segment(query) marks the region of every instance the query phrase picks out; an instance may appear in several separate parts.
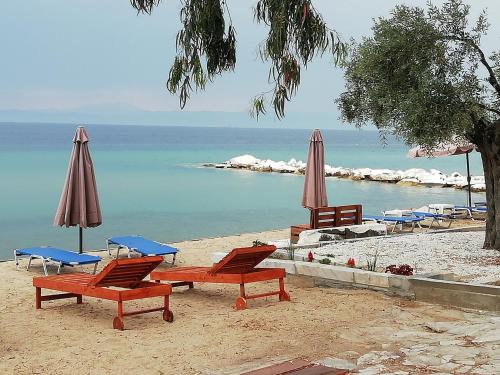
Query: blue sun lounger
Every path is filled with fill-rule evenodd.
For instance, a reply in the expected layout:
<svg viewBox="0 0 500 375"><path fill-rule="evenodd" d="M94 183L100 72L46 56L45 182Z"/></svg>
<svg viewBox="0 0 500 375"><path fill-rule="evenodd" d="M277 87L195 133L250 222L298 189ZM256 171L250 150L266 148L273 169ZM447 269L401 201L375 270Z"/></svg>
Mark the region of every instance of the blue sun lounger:
<svg viewBox="0 0 500 375"><path fill-rule="evenodd" d="M463 206L457 205L453 208L455 212L465 211L467 215L467 217L473 220L475 220L473 214L474 213L484 214L487 213L487 207L484 205L477 205L473 206Z"/></svg>
<svg viewBox="0 0 500 375"><path fill-rule="evenodd" d="M143 256L158 256L173 255L172 266L175 262L176 254L179 250L173 247L154 241L150 240L138 235L129 235L125 236L118 236L107 239L106 243L109 255L111 256L111 250L110 245L113 245L117 247L116 258L118 258L120 249L124 248L128 250L128 257L131 258L131 252L135 252Z"/></svg>
<svg viewBox="0 0 500 375"><path fill-rule="evenodd" d="M391 231L391 233L395 231L397 225L403 226L403 224L412 224L412 232L417 224L420 228L420 222L424 220L424 218L412 216L391 216L369 215L364 215L362 218L363 221L371 221L381 223L393 223L394 225Z"/></svg>
<svg viewBox="0 0 500 375"><path fill-rule="evenodd" d="M434 223L438 223L438 224L443 221L449 221L448 228L450 228L454 218L456 218L452 215L427 212L412 211L412 214L416 217L424 219L432 219L430 226L429 224L429 229L433 228Z"/></svg>
<svg viewBox="0 0 500 375"><path fill-rule="evenodd" d="M94 268L93 273L95 273L97 268L97 264L101 261L101 257L85 254L80 254L70 251L47 246L40 247L36 247L17 249L14 250L14 256L17 268L19 265L19 258L25 257L29 257L29 261L26 269L29 270L33 259L41 259L45 275L48 275L47 268L47 263L52 262L58 265L57 273L59 274L62 266L70 266L94 264Z"/></svg>

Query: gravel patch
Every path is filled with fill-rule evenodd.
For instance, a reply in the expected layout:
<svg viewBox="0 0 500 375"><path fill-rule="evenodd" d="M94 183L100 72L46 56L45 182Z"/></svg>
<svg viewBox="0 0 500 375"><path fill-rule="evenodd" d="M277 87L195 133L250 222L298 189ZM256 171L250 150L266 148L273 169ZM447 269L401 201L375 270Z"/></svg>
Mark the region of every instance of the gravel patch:
<svg viewBox="0 0 500 375"><path fill-rule="evenodd" d="M357 266L366 266L368 259L372 259L374 254L378 252L377 268L395 264L408 264L415 269L417 274L433 272L451 272L458 276L460 280L475 283L488 283L500 281L500 252L495 250L488 250L482 249L484 238L484 232L459 232L449 233L425 233L396 236L388 236L351 242L339 242L326 245L313 251L316 259L321 259L328 254L336 256L331 260L338 264L345 264L349 258L354 258ZM295 251L297 255L307 255L308 250Z"/></svg>

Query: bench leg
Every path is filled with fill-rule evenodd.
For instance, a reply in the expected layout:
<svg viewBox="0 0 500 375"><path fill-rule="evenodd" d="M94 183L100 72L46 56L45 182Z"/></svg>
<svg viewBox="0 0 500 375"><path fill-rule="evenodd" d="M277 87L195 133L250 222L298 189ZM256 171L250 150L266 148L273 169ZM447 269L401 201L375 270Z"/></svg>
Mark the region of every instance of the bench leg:
<svg viewBox="0 0 500 375"><path fill-rule="evenodd" d="M282 301L290 301L290 297L288 293L285 291L284 286L284 280L285 279L281 278L279 280L279 300Z"/></svg>
<svg viewBox="0 0 500 375"><path fill-rule="evenodd" d="M164 296L163 316L163 320L169 322L173 322L174 318L172 311L169 308L169 296L167 295Z"/></svg>
<svg viewBox="0 0 500 375"><path fill-rule="evenodd" d="M122 301L118 301L117 304L117 314L118 314L113 320L113 328L115 329L122 330L124 329L123 316L123 303Z"/></svg>
<svg viewBox="0 0 500 375"><path fill-rule="evenodd" d="M36 309L41 309L41 288L37 287L36 286L35 301L35 305Z"/></svg>
<svg viewBox="0 0 500 375"><path fill-rule="evenodd" d="M245 291L245 287L243 282L241 285L240 283L240 297L239 297L236 299L234 307L237 309L235 310L242 310L247 308L246 296Z"/></svg>

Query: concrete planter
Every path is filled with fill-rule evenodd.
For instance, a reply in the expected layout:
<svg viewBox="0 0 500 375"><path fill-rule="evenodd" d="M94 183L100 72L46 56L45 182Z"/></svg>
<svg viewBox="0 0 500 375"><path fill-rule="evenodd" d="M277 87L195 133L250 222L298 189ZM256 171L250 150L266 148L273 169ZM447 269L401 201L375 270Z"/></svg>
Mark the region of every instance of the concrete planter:
<svg viewBox="0 0 500 375"><path fill-rule="evenodd" d="M303 286L314 287L314 286L370 289L427 302L492 311L500 311L500 286L477 285L454 281L453 274L446 273L440 274L426 274L414 276L403 276L338 266L327 265L314 262L295 261L280 259L269 258L260 263L258 267L266 268L285 268L289 279ZM213 263L217 262L228 254L221 252L217 252L212 255Z"/></svg>

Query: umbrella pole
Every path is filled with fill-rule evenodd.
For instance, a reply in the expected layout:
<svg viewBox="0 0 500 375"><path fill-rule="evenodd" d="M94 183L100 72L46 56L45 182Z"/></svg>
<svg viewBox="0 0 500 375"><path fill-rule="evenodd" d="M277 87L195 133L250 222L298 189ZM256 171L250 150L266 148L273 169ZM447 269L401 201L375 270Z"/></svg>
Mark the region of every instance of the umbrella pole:
<svg viewBox="0 0 500 375"><path fill-rule="evenodd" d="M468 193L468 206L470 207L472 206L471 193L471 181L470 168L469 157L469 153L466 153L467 171L467 175Z"/></svg>
<svg viewBox="0 0 500 375"><path fill-rule="evenodd" d="M79 253L81 254L83 251L83 229L80 225L79 227Z"/></svg>

